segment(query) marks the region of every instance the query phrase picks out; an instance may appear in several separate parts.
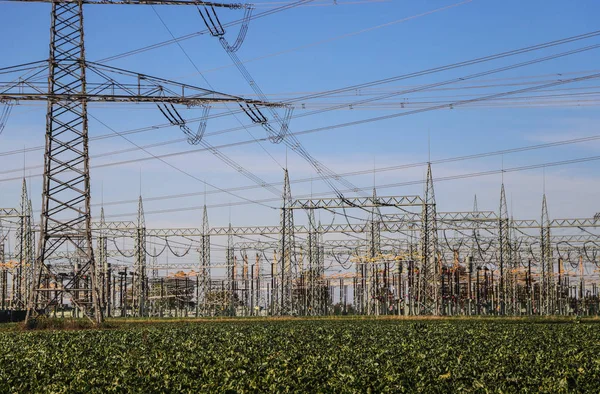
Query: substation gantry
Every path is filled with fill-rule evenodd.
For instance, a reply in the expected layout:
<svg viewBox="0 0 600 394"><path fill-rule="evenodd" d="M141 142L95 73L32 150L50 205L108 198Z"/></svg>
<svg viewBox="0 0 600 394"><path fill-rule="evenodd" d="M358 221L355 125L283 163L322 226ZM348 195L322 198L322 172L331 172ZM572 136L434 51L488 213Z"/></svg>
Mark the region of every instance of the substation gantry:
<svg viewBox="0 0 600 394"><path fill-rule="evenodd" d="M547 201L543 198L540 219L519 220L508 216L505 189L501 185L499 211L479 211L476 200L471 211L437 212L431 170L429 165L424 196L386 196L352 197L293 199L286 170L279 224L274 226L210 227L207 208L203 208L201 227L195 228L147 229L140 196L137 221L106 221L102 208L100 221L90 223L91 240L95 242L94 271L97 275L98 303L105 316L210 316L219 315L308 316L338 314L387 315L590 315L599 313L598 264L600 253L600 218L549 219ZM27 283L36 283L31 267L35 260L31 245L34 234L44 232L44 227L33 224L27 192L24 186L21 209L0 209L3 240L13 237L24 240L11 252L2 244L2 302L5 308L20 309L27 298ZM81 265L80 249L57 251L46 261L57 278L42 275L41 285L51 302L38 303L39 312L59 316L83 314L86 310L61 295L66 293L62 284L76 277ZM319 209L345 221L326 223L314 220ZM297 225L299 210L306 213L305 224ZM347 211L363 213L362 219Z"/></svg>

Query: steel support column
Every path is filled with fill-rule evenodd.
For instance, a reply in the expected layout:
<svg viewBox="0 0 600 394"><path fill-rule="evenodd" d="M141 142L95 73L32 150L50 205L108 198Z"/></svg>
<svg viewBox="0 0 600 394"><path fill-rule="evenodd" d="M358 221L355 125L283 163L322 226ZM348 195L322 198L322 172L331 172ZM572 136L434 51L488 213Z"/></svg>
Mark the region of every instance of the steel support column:
<svg viewBox="0 0 600 394"><path fill-rule="evenodd" d="M418 276L418 302L419 306L418 311L419 314L429 314L438 315L440 306L439 293L439 272L437 250L437 237L436 204L431 166L429 163L427 171L425 190L422 213L422 224L420 246L421 252Z"/></svg>
<svg viewBox="0 0 600 394"><path fill-rule="evenodd" d="M62 295L68 296L73 304L98 323L102 321L102 312L99 306L97 281L92 243L90 208L90 183L88 141L88 129L83 18L82 1L77 2L52 3L48 93L50 97L60 95L59 99L49 99L47 104L46 135L44 162L44 175L42 199L41 231L33 285L27 315L28 319L40 310L47 310ZM48 263L55 253L68 247L79 250L82 257L81 268L67 281L61 284L56 271ZM74 285L80 295L74 298Z"/></svg>

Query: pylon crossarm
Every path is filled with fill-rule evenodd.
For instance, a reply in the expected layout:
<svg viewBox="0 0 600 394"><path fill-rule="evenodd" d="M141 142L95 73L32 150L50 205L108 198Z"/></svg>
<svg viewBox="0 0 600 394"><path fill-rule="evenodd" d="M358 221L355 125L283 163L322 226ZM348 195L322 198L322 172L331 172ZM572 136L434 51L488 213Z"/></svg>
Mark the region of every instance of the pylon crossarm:
<svg viewBox="0 0 600 394"><path fill-rule="evenodd" d="M188 0L3 0L7 2L25 2L32 3L36 2L43 3L72 4L99 5L182 5L199 6L204 5L214 7L234 9L241 9L246 8L250 5L238 3L222 3Z"/></svg>
<svg viewBox="0 0 600 394"><path fill-rule="evenodd" d="M50 100L54 102L67 101L110 102L122 103L127 102L168 103L192 107L212 103L241 103L258 107L283 107L283 103L274 103L263 101L246 99L242 97L228 94L174 81L92 62L85 62L86 76L86 92L71 88L56 92L47 92L47 82L38 75L48 69L47 65L33 76L25 78L20 77L8 82L0 82L0 101L10 102L19 101L45 101ZM77 64L77 59L61 59L61 61Z"/></svg>
<svg viewBox="0 0 600 394"><path fill-rule="evenodd" d="M22 214L18 209L14 208L0 208L0 216L3 220L7 218L17 218L22 216Z"/></svg>

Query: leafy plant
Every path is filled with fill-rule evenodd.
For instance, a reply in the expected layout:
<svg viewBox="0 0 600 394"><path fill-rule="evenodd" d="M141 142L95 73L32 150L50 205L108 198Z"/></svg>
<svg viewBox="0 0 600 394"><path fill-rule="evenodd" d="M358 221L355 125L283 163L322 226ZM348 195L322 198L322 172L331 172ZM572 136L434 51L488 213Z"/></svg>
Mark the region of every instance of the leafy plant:
<svg viewBox="0 0 600 394"><path fill-rule="evenodd" d="M432 320L417 321L359 319L311 320L294 319L290 320L237 320L123 325L112 330L60 330L0 332L0 392L80 392L93 393L116 392L241 392L459 392L597 392L600 376L600 325L582 321L578 324L490 320Z"/></svg>

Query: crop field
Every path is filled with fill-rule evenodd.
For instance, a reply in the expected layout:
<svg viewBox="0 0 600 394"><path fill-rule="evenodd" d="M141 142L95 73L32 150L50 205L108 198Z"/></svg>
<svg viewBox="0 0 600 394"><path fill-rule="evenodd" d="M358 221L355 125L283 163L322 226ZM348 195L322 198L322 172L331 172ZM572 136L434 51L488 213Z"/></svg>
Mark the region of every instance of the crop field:
<svg viewBox="0 0 600 394"><path fill-rule="evenodd" d="M298 320L211 321L115 325L112 329L21 331L16 329L0 331L0 392L65 392L141 392L391 392L598 392L600 385L600 324L596 321L533 322L501 320Z"/></svg>

